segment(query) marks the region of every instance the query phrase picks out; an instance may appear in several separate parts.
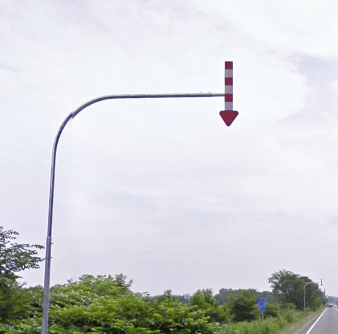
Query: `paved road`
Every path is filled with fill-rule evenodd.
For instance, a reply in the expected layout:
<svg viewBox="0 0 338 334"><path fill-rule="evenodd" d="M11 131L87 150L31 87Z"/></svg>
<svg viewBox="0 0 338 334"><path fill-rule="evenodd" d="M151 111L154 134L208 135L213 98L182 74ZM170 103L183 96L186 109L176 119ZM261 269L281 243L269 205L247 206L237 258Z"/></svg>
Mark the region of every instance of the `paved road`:
<svg viewBox="0 0 338 334"><path fill-rule="evenodd" d="M310 328L303 332L305 334L338 334L338 309L336 308L328 308L324 310L324 311L311 328Z"/></svg>

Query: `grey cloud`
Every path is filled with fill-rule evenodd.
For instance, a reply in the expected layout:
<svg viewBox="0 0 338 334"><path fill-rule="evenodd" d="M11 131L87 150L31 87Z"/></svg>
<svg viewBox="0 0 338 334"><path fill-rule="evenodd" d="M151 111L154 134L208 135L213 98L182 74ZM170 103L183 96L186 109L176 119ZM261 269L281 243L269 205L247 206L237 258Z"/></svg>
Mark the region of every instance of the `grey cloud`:
<svg viewBox="0 0 338 334"><path fill-rule="evenodd" d="M0 69L5 70L3 71L8 71L13 73L17 73L17 69L11 65L4 63L0 62Z"/></svg>
<svg viewBox="0 0 338 334"><path fill-rule="evenodd" d="M327 222L329 225L338 226L338 216L334 216L330 218L329 218Z"/></svg>
<svg viewBox="0 0 338 334"><path fill-rule="evenodd" d="M304 76L307 87L307 92L304 98L304 107L299 112L295 113L280 121L279 124L303 126L316 126L334 121L338 121L338 114L337 110L338 100L336 92L333 86L333 83L338 80L338 62L329 58L323 58L313 57L306 55L301 55L296 58L297 65L300 74Z"/></svg>

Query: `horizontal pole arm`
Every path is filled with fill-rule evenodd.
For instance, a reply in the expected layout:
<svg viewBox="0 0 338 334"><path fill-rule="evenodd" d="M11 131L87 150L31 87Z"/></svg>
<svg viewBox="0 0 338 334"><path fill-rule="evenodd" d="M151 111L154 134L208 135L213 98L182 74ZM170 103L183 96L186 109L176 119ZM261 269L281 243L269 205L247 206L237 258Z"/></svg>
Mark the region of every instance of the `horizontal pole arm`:
<svg viewBox="0 0 338 334"><path fill-rule="evenodd" d="M187 93L185 94L131 94L113 95L109 95L96 98L87 102L81 106L72 113L72 118L73 118L84 109L89 106L95 103L106 100L119 99L148 99L175 98L187 98L210 97L224 97L225 93Z"/></svg>
<svg viewBox="0 0 338 334"><path fill-rule="evenodd" d="M55 174L56 156L57 148L60 137L64 129L68 122L79 114L83 110L91 105L105 100L122 99L151 99L155 98L159 99L164 98L187 98L210 97L224 97L224 93L213 94L211 93L192 93L188 94L147 94L125 95L112 95L102 96L91 100L85 103L72 112L65 118L60 127L55 138L53 146L51 167L50 188L48 219L48 224L46 246L45 271L44 284L42 325L41 334L48 334L49 306L50 284L51 260L52 230L53 213L54 193Z"/></svg>

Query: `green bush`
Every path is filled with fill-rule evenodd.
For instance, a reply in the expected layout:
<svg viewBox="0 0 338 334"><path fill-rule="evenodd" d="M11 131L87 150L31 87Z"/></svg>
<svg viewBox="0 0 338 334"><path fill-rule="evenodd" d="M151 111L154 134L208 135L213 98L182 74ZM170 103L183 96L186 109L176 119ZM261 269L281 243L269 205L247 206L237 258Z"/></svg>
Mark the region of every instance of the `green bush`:
<svg viewBox="0 0 338 334"><path fill-rule="evenodd" d="M266 308L267 308L265 312L265 316L268 317L277 317L278 315L278 305L275 303L267 303Z"/></svg>
<svg viewBox="0 0 338 334"><path fill-rule="evenodd" d="M217 305L216 300L212 293L212 289L206 289L204 290L198 290L192 297L190 303L191 306L195 306L199 309L205 311L205 314L209 317L210 321L222 324L231 322L231 316L228 305L226 304L221 305Z"/></svg>
<svg viewBox="0 0 338 334"><path fill-rule="evenodd" d="M257 295L256 290L252 289L248 289L246 290L242 290L235 294L231 294L229 297L229 308L234 322L252 321L257 319L259 315L257 311Z"/></svg>
<svg viewBox="0 0 338 334"><path fill-rule="evenodd" d="M69 282L65 285L54 286L51 290L49 332L54 334L79 334L83 333L118 334L172 334L176 333L187 334L213 334L216 328L204 311L195 306L184 305L171 295L170 291L154 298L144 298L141 294L130 292L129 283L125 283L125 279L119 276L119 280L110 276L101 276L95 277L87 275L81 278L79 282ZM0 334L39 334L41 330L41 311L38 307L36 313L32 312L31 317L13 321L9 324L0 326Z"/></svg>

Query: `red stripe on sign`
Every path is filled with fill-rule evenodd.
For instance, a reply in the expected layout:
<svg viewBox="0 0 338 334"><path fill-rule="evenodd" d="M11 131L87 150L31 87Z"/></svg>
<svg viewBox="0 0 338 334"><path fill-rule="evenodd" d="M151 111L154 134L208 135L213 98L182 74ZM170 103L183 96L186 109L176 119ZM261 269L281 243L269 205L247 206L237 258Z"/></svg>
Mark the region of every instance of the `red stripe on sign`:
<svg viewBox="0 0 338 334"><path fill-rule="evenodd" d="M225 77L225 85L228 86L232 86L233 84L233 78L231 77Z"/></svg>
<svg viewBox="0 0 338 334"><path fill-rule="evenodd" d="M225 99L225 102L233 102L233 94L226 94L224 95Z"/></svg>
<svg viewBox="0 0 338 334"><path fill-rule="evenodd" d="M226 61L225 64L225 69L233 69L233 62L231 61Z"/></svg>

